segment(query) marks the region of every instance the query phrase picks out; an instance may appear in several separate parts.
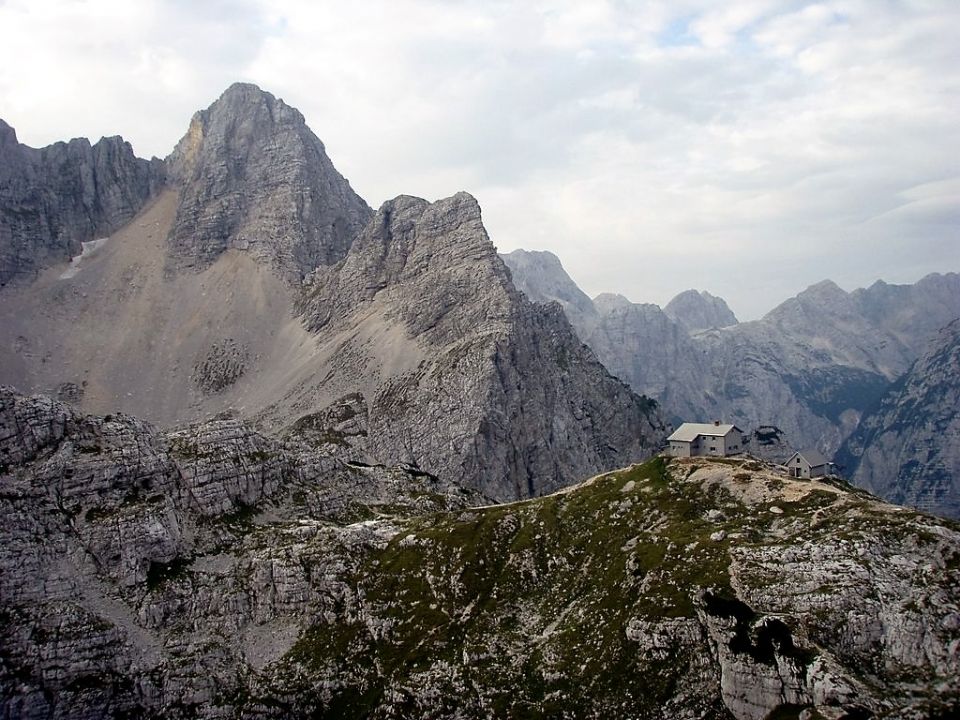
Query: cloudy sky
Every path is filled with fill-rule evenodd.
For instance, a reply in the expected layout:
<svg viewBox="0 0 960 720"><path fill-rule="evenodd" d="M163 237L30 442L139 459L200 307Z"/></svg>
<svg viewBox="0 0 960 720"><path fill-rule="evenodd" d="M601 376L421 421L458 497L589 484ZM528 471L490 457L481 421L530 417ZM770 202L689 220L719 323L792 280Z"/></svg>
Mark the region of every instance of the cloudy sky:
<svg viewBox="0 0 960 720"><path fill-rule="evenodd" d="M683 288L696 287L724 296L741 318L757 317L781 300L828 276L849 290L875 281L912 282L931 271L960 271L960 7L958 0L687 0L639 1L357 0L351 3L309 0L0 0L0 115L33 147L76 136L123 135L141 156L168 154L193 115L236 80L253 81L301 110L342 173L372 206L403 192L435 200L465 188L479 198L490 235L500 250L551 249L587 293L620 292L635 301L664 303Z"/></svg>

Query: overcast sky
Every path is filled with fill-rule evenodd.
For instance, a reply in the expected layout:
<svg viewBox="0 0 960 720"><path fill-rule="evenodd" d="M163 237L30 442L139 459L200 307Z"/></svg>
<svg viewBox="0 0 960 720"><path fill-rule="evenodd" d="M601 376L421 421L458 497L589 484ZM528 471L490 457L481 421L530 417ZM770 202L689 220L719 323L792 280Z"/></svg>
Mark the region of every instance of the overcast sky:
<svg viewBox="0 0 960 720"><path fill-rule="evenodd" d="M909 283L932 271L960 271L960 2L956 0L729 0L599 1L394 0L384 1L0 0L0 115L33 147L76 136L124 135L142 156L169 154L195 110L208 106L233 81L252 81L301 110L338 168L373 207L402 192L435 200L465 188L479 199L491 238L502 252L520 248L553 250L586 293L619 292L635 301L663 303L690 286L722 295L742 319L757 317L787 297L828 276L849 290L880 279Z"/></svg>

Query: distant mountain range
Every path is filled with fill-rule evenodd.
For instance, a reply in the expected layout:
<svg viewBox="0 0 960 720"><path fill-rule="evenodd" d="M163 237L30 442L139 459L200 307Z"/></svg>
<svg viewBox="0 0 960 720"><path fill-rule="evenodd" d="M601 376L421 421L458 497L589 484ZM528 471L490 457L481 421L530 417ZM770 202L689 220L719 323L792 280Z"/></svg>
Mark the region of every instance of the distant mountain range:
<svg viewBox="0 0 960 720"><path fill-rule="evenodd" d="M740 323L722 300L697 290L681 293L662 310L657 305L632 303L622 296L603 294L591 300L571 280L556 257L549 253L518 250L503 256L518 286L537 303L559 302L582 339L608 368L638 391L658 399L673 421L723 419L749 430L768 425L778 427L793 447L817 447L832 456L924 351L928 341L960 314L960 274L931 274L913 285L890 285L882 282L848 293L829 280L818 283L776 307L760 320ZM910 494L888 495L889 483L871 481L873 470L866 465L856 467L849 453L843 453L848 472L866 487L878 488L883 496L902 499ZM948 488L924 503L930 511L956 515L957 493L950 482ZM936 438L950 455L959 446L955 437L948 434ZM924 456L912 457L907 449L897 462L925 464ZM896 467L876 472L897 474Z"/></svg>

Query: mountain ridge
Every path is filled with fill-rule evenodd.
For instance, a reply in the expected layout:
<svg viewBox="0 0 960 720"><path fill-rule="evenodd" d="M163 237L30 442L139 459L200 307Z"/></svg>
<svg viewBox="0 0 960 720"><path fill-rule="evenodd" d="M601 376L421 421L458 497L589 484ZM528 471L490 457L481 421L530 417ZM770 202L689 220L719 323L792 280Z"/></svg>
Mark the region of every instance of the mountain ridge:
<svg viewBox="0 0 960 720"><path fill-rule="evenodd" d="M947 325L929 344L927 351L888 390L877 406L867 413L854 434L845 441L837 457L857 484L902 504L934 510L949 517L960 519L960 422L956 410L960 403L960 318Z"/></svg>
<svg viewBox="0 0 960 720"><path fill-rule="evenodd" d="M912 285L890 285L882 282L848 293L830 279L817 283L772 309L763 318L720 328L688 330L655 305L633 303L620 296L599 295L591 308L577 308L572 321L581 339L593 348L606 366L635 389L658 399L673 422L722 418L748 430L772 425L797 448L814 447L831 456L857 428L863 414L870 412L921 353L929 336L960 315L960 273L933 273ZM535 269L528 267L518 277L522 289L538 302L552 301L551 290L562 286L565 296L574 294L569 276L556 270L559 260ZM944 497L942 512L953 512L953 501ZM538 277L537 283L523 284L529 277ZM858 481L869 487L869 481L861 476ZM509 265L513 254L503 256Z"/></svg>
<svg viewBox="0 0 960 720"><path fill-rule="evenodd" d="M0 319L10 342L0 345L0 380L28 391L45 391L94 412L127 412L168 427L233 410L278 434L306 428L314 438L339 438L326 449L365 463L413 462L427 472L453 477L496 498L509 499L548 491L588 474L650 456L666 432L655 404L634 394L604 369L569 329L564 315L528 305L514 287L484 228L477 201L464 192L434 203L402 195L373 212L335 169L300 113L255 86L237 83L199 114L167 162L170 182L137 217L73 265L48 267L30 286L5 290ZM345 412L354 413L357 425L346 435L336 427L317 427Z"/></svg>
<svg viewBox="0 0 960 720"><path fill-rule="evenodd" d="M357 195L327 157L323 143L308 129L301 113L253 84L235 83L212 104L192 117L189 129L165 161L172 180L182 189L171 237L173 255L180 266L206 267L227 248L241 249L265 261L284 278L296 282L319 265L330 264L344 257L351 241L373 213L366 203Z"/></svg>
<svg viewBox="0 0 960 720"><path fill-rule="evenodd" d="M281 444L228 417L161 434L131 416L90 417L43 397L23 397L0 387L0 566L6 579L0 589L0 708L19 717L134 715L142 717L294 717L574 715L578 717L644 716L661 720L688 715L760 720L778 712L914 717L948 716L960 706L958 657L951 649L960 620L960 529L954 524L887 504L835 480L800 481L754 459L659 459L606 473L549 496L494 507L411 466L371 467L324 457L294 441Z"/></svg>
<svg viewBox="0 0 960 720"><path fill-rule="evenodd" d="M664 313L691 332L725 327L737 324L738 320L722 298L713 295L706 291L700 291L691 289L683 292L674 297L663 309Z"/></svg>

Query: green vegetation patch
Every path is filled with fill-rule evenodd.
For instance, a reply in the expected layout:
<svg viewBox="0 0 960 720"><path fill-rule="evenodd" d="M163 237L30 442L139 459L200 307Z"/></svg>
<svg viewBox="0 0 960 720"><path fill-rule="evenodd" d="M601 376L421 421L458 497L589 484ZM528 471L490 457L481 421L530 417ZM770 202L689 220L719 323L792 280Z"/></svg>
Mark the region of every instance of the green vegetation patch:
<svg viewBox="0 0 960 720"><path fill-rule="evenodd" d="M318 672L323 668L348 668L353 679L349 696L358 707L390 688L409 688L413 675L435 673L440 665L457 676L449 681L484 690L477 704L497 716L575 716L603 709L616 716L646 705L657 707L671 698L689 662L679 641L656 659L647 658L627 636L627 627L633 619L693 618L703 591L729 592L729 539L710 540L719 527L736 530L745 521L732 506L732 498L721 489L673 479L667 459L660 458L603 476L568 493L511 504L411 519L383 550L369 554L356 575L357 590L374 625L315 626L286 657L289 663ZM705 519L706 510L724 506L723 525ZM321 709L328 717L332 704L324 702Z"/></svg>

